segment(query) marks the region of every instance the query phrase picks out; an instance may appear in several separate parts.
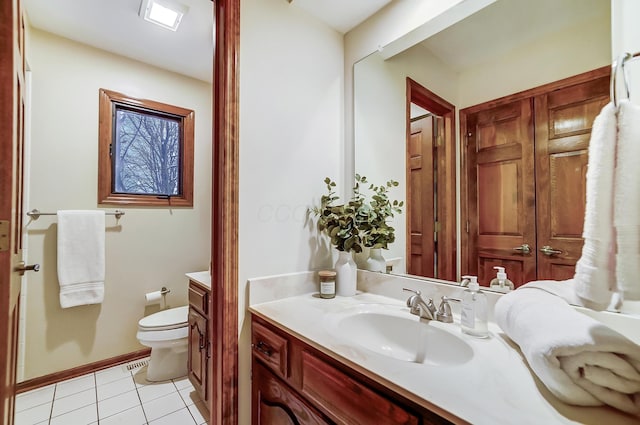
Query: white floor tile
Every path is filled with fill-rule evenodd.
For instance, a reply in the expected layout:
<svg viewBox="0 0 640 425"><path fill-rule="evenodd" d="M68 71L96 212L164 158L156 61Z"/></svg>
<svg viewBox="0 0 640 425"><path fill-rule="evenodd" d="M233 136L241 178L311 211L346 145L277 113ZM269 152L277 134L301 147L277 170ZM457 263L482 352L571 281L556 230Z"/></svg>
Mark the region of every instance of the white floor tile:
<svg viewBox="0 0 640 425"><path fill-rule="evenodd" d="M197 402L202 401L200 397L195 390L196 389L185 388L187 389L180 390L179 393L186 405L189 406L194 404Z"/></svg>
<svg viewBox="0 0 640 425"><path fill-rule="evenodd" d="M140 401L136 391L129 391L129 392L113 397L104 400L98 401L98 412L100 420L140 405Z"/></svg>
<svg viewBox="0 0 640 425"><path fill-rule="evenodd" d="M127 377L131 377L131 372L127 370L126 365L118 365L95 373L96 377L96 383L98 386L106 384Z"/></svg>
<svg viewBox="0 0 640 425"><path fill-rule="evenodd" d="M77 409L59 416L53 417L50 422L50 425L87 425L92 423L97 420L97 411L95 403L87 406Z"/></svg>
<svg viewBox="0 0 640 425"><path fill-rule="evenodd" d="M51 403L53 400L55 388L55 384L49 386L41 388L35 390L20 394L16 396L16 402L15 406L16 412L18 412L46 403Z"/></svg>
<svg viewBox="0 0 640 425"><path fill-rule="evenodd" d="M85 375L71 379L66 381L60 382L56 385L55 398L57 399L65 397L90 389L95 388L95 379L93 373Z"/></svg>
<svg viewBox="0 0 640 425"><path fill-rule="evenodd" d="M184 408L170 414L157 419L150 422L149 423L153 425L195 425L195 422L188 410L189 409Z"/></svg>
<svg viewBox="0 0 640 425"><path fill-rule="evenodd" d="M184 402L178 393L175 392L142 404L143 408L148 421L150 422L157 419L174 412L185 408L186 406Z"/></svg>
<svg viewBox="0 0 640 425"><path fill-rule="evenodd" d="M97 397L99 401L121 394L137 389L131 376L122 379L98 386L97 389Z"/></svg>
<svg viewBox="0 0 640 425"><path fill-rule="evenodd" d="M96 403L96 394L95 389L92 388L63 398L55 398L53 403L52 418L79 408Z"/></svg>
<svg viewBox="0 0 640 425"><path fill-rule="evenodd" d="M146 425L147 421L141 406L137 406L117 414L110 416L104 419L100 419L100 425Z"/></svg>
<svg viewBox="0 0 640 425"><path fill-rule="evenodd" d="M205 402L200 401L188 407L189 410L197 425L207 424L209 417L209 411L207 410Z"/></svg>
<svg viewBox="0 0 640 425"><path fill-rule="evenodd" d="M146 385L138 388L138 393L143 404L150 401L166 395L173 393L177 393L177 389L171 380L166 382Z"/></svg>
<svg viewBox="0 0 640 425"><path fill-rule="evenodd" d="M178 390L182 390L186 388L193 388L193 383L192 385L190 380L185 376L184 378L180 378L176 379L173 380L173 384L175 385Z"/></svg>
<svg viewBox="0 0 640 425"><path fill-rule="evenodd" d="M14 417L14 425L33 425L49 419L51 412L52 403L45 403L16 413Z"/></svg>

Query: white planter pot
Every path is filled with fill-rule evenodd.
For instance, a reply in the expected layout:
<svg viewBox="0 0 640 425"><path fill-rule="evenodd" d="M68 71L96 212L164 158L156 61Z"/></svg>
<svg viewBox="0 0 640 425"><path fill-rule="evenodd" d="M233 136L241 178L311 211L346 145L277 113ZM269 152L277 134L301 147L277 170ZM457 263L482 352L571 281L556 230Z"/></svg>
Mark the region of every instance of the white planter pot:
<svg viewBox="0 0 640 425"><path fill-rule="evenodd" d="M386 273L386 261L382 255L382 248L371 248L369 251L369 257L367 258L366 265L365 269L370 271Z"/></svg>
<svg viewBox="0 0 640 425"><path fill-rule="evenodd" d="M357 278L357 266L353 259L351 252L342 251L338 251L339 255L334 267L336 272L336 293L340 296L352 296L356 294Z"/></svg>

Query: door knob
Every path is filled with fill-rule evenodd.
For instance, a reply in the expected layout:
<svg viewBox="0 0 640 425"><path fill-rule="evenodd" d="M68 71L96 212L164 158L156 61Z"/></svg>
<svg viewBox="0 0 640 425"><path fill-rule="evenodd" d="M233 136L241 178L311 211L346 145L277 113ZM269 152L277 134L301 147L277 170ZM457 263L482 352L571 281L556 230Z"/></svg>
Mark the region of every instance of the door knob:
<svg viewBox="0 0 640 425"><path fill-rule="evenodd" d="M527 244L522 244L521 246L513 248L513 250L519 252L523 254L529 254L531 251L530 246Z"/></svg>
<svg viewBox="0 0 640 425"><path fill-rule="evenodd" d="M22 261L18 263L18 264L14 269L14 271L18 272L21 276L27 271L31 271L38 272L40 269L40 265L38 264L27 265Z"/></svg>
<svg viewBox="0 0 640 425"><path fill-rule="evenodd" d="M545 255L550 256L560 254L563 252L560 250L556 250L549 246L544 246L539 250Z"/></svg>

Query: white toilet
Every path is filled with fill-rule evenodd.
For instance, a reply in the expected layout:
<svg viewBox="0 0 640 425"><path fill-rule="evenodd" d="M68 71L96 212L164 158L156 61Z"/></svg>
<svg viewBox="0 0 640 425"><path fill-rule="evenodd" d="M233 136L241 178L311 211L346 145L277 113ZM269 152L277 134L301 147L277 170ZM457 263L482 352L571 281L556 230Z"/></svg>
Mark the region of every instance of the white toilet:
<svg viewBox="0 0 640 425"><path fill-rule="evenodd" d="M153 382L169 380L187 375L188 317L188 306L184 306L161 311L142 318L138 323L137 339L143 345L151 348L151 352L146 379Z"/></svg>

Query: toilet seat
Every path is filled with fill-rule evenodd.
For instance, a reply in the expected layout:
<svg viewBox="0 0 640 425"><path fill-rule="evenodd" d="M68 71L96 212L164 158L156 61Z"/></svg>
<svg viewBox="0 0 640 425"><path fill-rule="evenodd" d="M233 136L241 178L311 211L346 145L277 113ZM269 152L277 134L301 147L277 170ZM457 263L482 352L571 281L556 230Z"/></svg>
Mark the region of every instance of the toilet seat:
<svg viewBox="0 0 640 425"><path fill-rule="evenodd" d="M188 306L183 306L158 312L142 318L138 323L138 331L162 331L177 330L187 326L188 316Z"/></svg>

